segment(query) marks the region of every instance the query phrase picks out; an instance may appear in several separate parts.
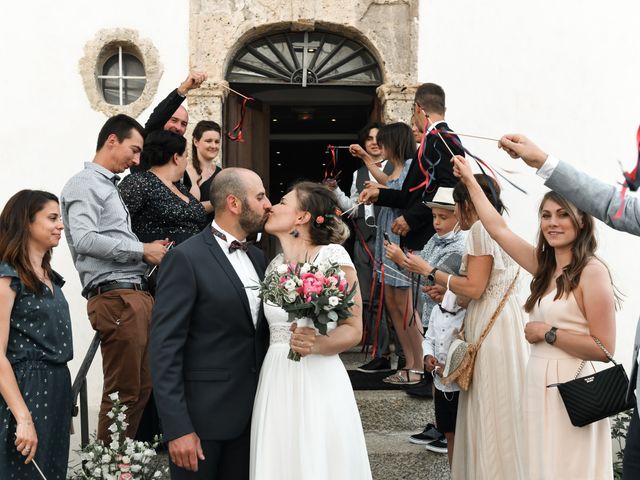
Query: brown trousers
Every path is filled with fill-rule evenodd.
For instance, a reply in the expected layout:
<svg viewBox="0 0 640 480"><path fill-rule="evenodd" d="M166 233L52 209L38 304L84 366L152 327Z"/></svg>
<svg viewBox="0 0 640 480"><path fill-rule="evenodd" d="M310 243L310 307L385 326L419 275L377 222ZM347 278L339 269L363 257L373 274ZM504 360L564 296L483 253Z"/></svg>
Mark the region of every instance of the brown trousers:
<svg viewBox="0 0 640 480"><path fill-rule="evenodd" d="M87 304L88 316L93 329L100 334L104 382L99 418L97 438L107 443L111 442L109 427L112 421L106 416L113 404L108 395L118 391L120 401L128 407L126 413L128 425L126 432L127 437L134 438L144 409L151 392L151 381L148 351L149 328L153 304L153 299L150 293L126 289L117 289L92 297Z"/></svg>

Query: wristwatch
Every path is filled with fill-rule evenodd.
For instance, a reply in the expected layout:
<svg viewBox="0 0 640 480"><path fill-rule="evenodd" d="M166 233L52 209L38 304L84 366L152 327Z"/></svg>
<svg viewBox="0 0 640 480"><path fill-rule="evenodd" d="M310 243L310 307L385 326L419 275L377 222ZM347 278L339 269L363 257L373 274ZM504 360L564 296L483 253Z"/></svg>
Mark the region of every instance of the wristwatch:
<svg viewBox="0 0 640 480"><path fill-rule="evenodd" d="M552 346L555 342L557 337L556 333L557 329L557 327L551 327L551 329L550 330L546 332L544 337L546 342Z"/></svg>
<svg viewBox="0 0 640 480"><path fill-rule="evenodd" d="M427 280L431 286L435 285L436 281L435 275L438 270L437 266L436 268L433 268L429 274L427 276Z"/></svg>

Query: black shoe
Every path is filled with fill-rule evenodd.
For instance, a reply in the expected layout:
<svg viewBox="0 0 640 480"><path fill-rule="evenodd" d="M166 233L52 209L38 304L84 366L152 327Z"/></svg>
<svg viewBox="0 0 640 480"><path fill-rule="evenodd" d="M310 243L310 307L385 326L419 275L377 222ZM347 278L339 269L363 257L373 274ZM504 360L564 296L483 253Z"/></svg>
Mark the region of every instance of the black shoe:
<svg viewBox="0 0 640 480"><path fill-rule="evenodd" d="M447 441L445 436L439 439L429 443L425 445L425 449L432 452L436 453L445 454L448 452L448 446Z"/></svg>
<svg viewBox="0 0 640 480"><path fill-rule="evenodd" d="M405 391L408 395L416 397L425 398L433 398L433 389L432 391L433 380L430 374L427 373L421 381L421 382L413 386L407 388Z"/></svg>
<svg viewBox="0 0 640 480"><path fill-rule="evenodd" d="M425 445L440 439L444 437L437 429L434 424L428 423L423 431L423 432L409 436L409 441L412 443Z"/></svg>
<svg viewBox="0 0 640 480"><path fill-rule="evenodd" d="M375 358L365 364L360 366L355 370L365 373L370 373L392 371L389 358L382 357L378 357L380 358Z"/></svg>

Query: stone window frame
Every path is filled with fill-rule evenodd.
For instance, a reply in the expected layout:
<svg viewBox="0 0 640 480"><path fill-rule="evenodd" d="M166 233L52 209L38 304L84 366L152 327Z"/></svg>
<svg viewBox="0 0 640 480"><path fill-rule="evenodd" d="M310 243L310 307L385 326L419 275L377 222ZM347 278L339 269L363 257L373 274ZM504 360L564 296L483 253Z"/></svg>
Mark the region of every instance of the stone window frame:
<svg viewBox="0 0 640 480"><path fill-rule="evenodd" d="M84 55L79 62L79 68L85 91L91 107L95 110L103 113L108 116L123 113L135 118L151 105L156 93L163 69L157 49L149 39L140 38L137 30L119 28L99 30L93 38L85 44ZM102 69L105 62L112 56L118 52L119 47L135 56L142 62L147 80L141 96L130 104L124 105L114 105L107 102L104 98L101 83L98 76L102 75Z"/></svg>

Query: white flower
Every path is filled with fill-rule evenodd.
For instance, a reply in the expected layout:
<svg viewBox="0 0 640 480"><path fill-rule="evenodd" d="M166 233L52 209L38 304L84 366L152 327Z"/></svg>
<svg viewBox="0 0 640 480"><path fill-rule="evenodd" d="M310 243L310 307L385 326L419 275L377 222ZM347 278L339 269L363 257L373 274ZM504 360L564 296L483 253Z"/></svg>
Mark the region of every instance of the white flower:
<svg viewBox="0 0 640 480"><path fill-rule="evenodd" d="M328 304L334 307L338 305L340 301L338 297L336 296L330 296L328 300Z"/></svg>
<svg viewBox="0 0 640 480"><path fill-rule="evenodd" d="M310 271L311 267L312 266L308 263L304 263L301 268L300 271L301 274L307 273Z"/></svg>
<svg viewBox="0 0 640 480"><path fill-rule="evenodd" d="M281 275L283 275L287 273L288 269L289 268L287 264L280 264L276 269L277 273Z"/></svg>
<svg viewBox="0 0 640 480"><path fill-rule="evenodd" d="M111 442L109 446L112 450L118 450L120 445L119 441L115 440Z"/></svg>
<svg viewBox="0 0 640 480"><path fill-rule="evenodd" d="M127 405L123 405L120 407L122 412L124 412L128 410L128 409Z"/></svg>
<svg viewBox="0 0 640 480"><path fill-rule="evenodd" d="M284 287L288 292L292 291L296 288L296 284L291 278L284 283Z"/></svg>
<svg viewBox="0 0 640 480"><path fill-rule="evenodd" d="M128 456L124 455L121 460L122 463L125 464L129 464L131 463L131 459Z"/></svg>
<svg viewBox="0 0 640 480"><path fill-rule="evenodd" d="M120 422L124 422L126 419L126 415L123 413L119 413L117 417L117 418Z"/></svg>
<svg viewBox="0 0 640 480"><path fill-rule="evenodd" d="M101 463L106 464L110 463L111 461L111 456L107 454L104 454L101 458Z"/></svg>
<svg viewBox="0 0 640 480"><path fill-rule="evenodd" d="M289 303L294 303L297 297L298 297L298 293L295 291L291 291L293 292L288 292L285 296L286 301Z"/></svg>
<svg viewBox="0 0 640 480"><path fill-rule="evenodd" d="M131 472L133 473L137 473L141 471L142 467L143 466L137 465L132 465L131 468Z"/></svg>
<svg viewBox="0 0 640 480"><path fill-rule="evenodd" d="M145 451L143 453L145 456L152 457L156 455L156 454L155 450L151 449L145 449Z"/></svg>
<svg viewBox="0 0 640 480"><path fill-rule="evenodd" d="M116 391L109 395L110 400L114 401L114 402L118 400L119 398L119 392Z"/></svg>
<svg viewBox="0 0 640 480"><path fill-rule="evenodd" d="M114 422L109 426L108 430L114 433L118 430L118 427L116 423Z"/></svg>
<svg viewBox="0 0 640 480"><path fill-rule="evenodd" d="M97 467L93 473L93 475L99 478L102 474L102 472L101 468Z"/></svg>
<svg viewBox="0 0 640 480"><path fill-rule="evenodd" d="M133 453L132 456L133 461L137 462L138 461L142 460L143 455L140 453Z"/></svg>
<svg viewBox="0 0 640 480"><path fill-rule="evenodd" d="M107 415L109 419L113 419L115 417L115 413L113 411L109 411L107 414Z"/></svg>
<svg viewBox="0 0 640 480"><path fill-rule="evenodd" d="M153 478L160 478L162 474L160 471L156 471L153 476Z"/></svg>

